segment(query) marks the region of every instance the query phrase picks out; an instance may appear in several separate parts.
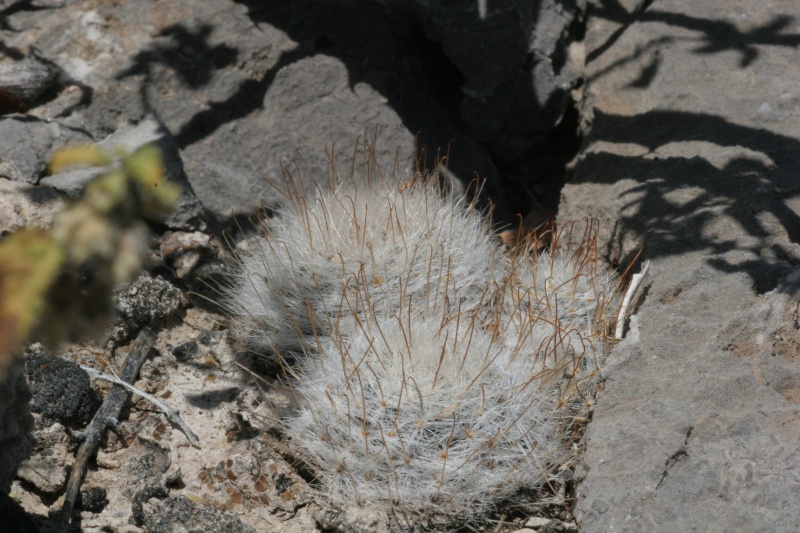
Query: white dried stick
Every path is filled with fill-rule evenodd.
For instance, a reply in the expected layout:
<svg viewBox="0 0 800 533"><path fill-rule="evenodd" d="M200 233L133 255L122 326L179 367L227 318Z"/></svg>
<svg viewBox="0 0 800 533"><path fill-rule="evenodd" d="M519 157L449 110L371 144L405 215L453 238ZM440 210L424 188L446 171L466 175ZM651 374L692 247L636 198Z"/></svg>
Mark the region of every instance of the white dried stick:
<svg viewBox="0 0 800 533"><path fill-rule="evenodd" d="M201 448L198 437L180 417L177 411L173 409L156 397L139 389L128 383L112 375L104 373L88 366L80 365L81 368L89 374L92 379L99 379L120 385L150 402L164 412L168 419L178 426L180 430L184 433L192 446L199 449Z"/></svg>
<svg viewBox="0 0 800 533"><path fill-rule="evenodd" d="M625 321L627 317L628 309L631 303L650 267L650 261L646 261L643 265L640 273L633 275L629 286L624 296L617 318L615 332L615 339L622 339Z"/></svg>

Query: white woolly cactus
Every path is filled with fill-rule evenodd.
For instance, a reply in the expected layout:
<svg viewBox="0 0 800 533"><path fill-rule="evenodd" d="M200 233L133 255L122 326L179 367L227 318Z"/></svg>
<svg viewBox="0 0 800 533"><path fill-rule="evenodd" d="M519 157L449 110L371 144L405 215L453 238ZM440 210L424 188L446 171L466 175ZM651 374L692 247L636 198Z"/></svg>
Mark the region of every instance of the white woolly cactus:
<svg viewBox="0 0 800 533"><path fill-rule="evenodd" d="M496 256L496 244L482 215L461 199L446 199L439 187L418 175L405 182L380 180L370 186L350 180L333 190L316 187L316 195L306 198L291 182L286 188L287 202L249 253L242 254L237 288L229 293L225 303L234 320L239 338L257 352L289 358L315 349L317 338L330 332L340 317L355 313L360 315L368 308L384 302L392 309L411 301L418 313L467 310L475 307L485 298L489 282L502 275Z"/></svg>
<svg viewBox="0 0 800 533"><path fill-rule="evenodd" d="M287 203L269 223L254 247L240 258L239 279L226 298L235 333L251 350L285 360L288 384L297 401L283 422L284 431L315 467L324 491L333 503L368 502L374 506L471 518L485 516L500 500L513 498L520 489L539 489L571 455L575 420L585 416L602 356L603 326L615 284L595 259L592 228L576 249L555 245L552 253L531 254L502 249L484 216L466 201L445 195L435 182L416 176L409 181L383 180L357 185L352 180L332 190L320 188L308 199L290 186Z"/></svg>
<svg viewBox="0 0 800 533"><path fill-rule="evenodd" d="M425 511L470 516L485 513L498 499L511 497L521 486L537 486L560 455L561 433L555 411L557 389L538 380L534 361L511 351L469 317L459 316L447 321L441 317L421 318L401 312L391 317L368 314L350 334L329 342L317 356L303 359L294 387L300 400L297 413L285 421L286 431L321 470L325 487L330 499L399 507L407 511Z"/></svg>
<svg viewBox="0 0 800 533"><path fill-rule="evenodd" d="M601 342L613 317L610 313L618 295L615 275L597 258L595 241L597 229L592 222L586 221L584 235L576 237L572 231L580 224L570 223L552 236L551 251L544 253L510 253L505 281L498 296L493 323L498 327L507 347L521 351L537 361L543 370L561 369L562 377L560 403L567 403L570 390L581 396L583 387L593 387L602 359Z"/></svg>

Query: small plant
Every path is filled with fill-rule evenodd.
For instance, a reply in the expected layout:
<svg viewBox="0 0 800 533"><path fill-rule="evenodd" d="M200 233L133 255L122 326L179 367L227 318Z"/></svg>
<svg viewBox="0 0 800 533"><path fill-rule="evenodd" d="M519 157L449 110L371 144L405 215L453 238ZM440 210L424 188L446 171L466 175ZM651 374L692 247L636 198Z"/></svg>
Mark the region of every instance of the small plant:
<svg viewBox="0 0 800 533"><path fill-rule="evenodd" d="M112 289L116 284L128 281L139 271L147 246L148 230L140 215L160 216L167 213L179 195L179 187L165 181L160 150L149 144L130 154L110 154L92 146L80 146L63 149L54 155L48 169L53 174L74 166L109 166L109 171L91 181L80 198L57 215L50 230L24 229L0 242L0 376L20 354L25 343L34 338L52 346L64 341L102 333L110 311Z"/></svg>
<svg viewBox="0 0 800 533"><path fill-rule="evenodd" d="M180 192L176 186L165 181L160 151L153 146L145 146L131 154L108 154L95 147L73 147L57 152L50 163L50 172L57 172L74 165L109 167L109 171L91 181L80 198L58 214L50 230L23 229L0 242L0 490L7 491L18 465L29 455L33 444L32 432L34 424L29 405L30 395L22 368L22 353L25 345L35 339L52 346L66 340L74 340L103 333L110 314L112 290L116 284L130 280L138 271L147 248L148 227L138 218L141 213L157 216L169 210Z"/></svg>
<svg viewBox="0 0 800 533"><path fill-rule="evenodd" d="M303 194L293 181L287 180L285 205L264 226L264 231L240 257L238 276L225 298L234 333L250 351L281 361L295 405L282 424L285 432L319 472L322 490L333 503L364 502L388 508L473 519L485 516L500 500L513 499L520 489L538 489L557 477L556 468L572 456L577 422L585 420L603 355L604 324L616 281L597 260L592 226L581 239L564 232L555 235L552 252L535 254L502 248L483 214L471 202L444 194L436 179L417 174L408 179L351 180L330 188L314 185L314 194Z"/></svg>
<svg viewBox="0 0 800 533"><path fill-rule="evenodd" d="M503 276L496 256L497 246L482 215L464 201L456 199L443 201L439 188L427 184L421 176L415 176L403 184L380 180L372 186L359 186L352 180L331 191L316 187L316 196L305 197L290 181L285 189L287 202L262 239L257 240L252 253L242 254L238 282L226 301L238 337L257 353L276 355L288 360L300 355L316 351L319 338L346 326L339 319L352 314L358 318L370 313L397 313L400 306L413 303L418 313L436 315L443 310L448 316L477 307L487 296L488 282Z"/></svg>

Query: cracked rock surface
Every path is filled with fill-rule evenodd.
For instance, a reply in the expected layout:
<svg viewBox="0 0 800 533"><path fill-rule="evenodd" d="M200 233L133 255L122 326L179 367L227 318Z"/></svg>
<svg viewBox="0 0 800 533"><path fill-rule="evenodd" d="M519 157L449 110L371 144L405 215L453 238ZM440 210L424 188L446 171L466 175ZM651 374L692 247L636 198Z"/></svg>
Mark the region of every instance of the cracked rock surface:
<svg viewBox="0 0 800 533"><path fill-rule="evenodd" d="M800 164L800 71L794 67L800 38L797 4L787 1L745 5L667 0L650 2L597 2L590 4L586 37L586 73L592 128L571 180L562 193L561 217L593 215L600 218L607 255L626 262L643 246L643 258L652 260L645 300L633 324L639 330L618 346L609 360L606 385L587 433L587 446L577 494L576 516L582 532L755 531L797 531L800 527L800 429L798 387L800 264L800 200L797 174Z"/></svg>

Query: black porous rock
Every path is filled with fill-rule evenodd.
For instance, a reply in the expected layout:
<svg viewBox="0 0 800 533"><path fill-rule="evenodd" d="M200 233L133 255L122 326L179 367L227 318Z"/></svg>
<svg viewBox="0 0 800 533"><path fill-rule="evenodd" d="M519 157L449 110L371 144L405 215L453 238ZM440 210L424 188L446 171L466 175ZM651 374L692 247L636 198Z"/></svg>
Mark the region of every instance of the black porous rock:
<svg viewBox="0 0 800 533"><path fill-rule="evenodd" d="M254 529L242 523L240 519L233 514L210 505L198 506L186 497L181 495L173 495L161 500L153 498L160 496L164 492L145 489L134 498L134 516L136 523L152 533L170 533L175 530L175 526L179 525L188 533L203 533L211 531L222 533L255 533Z"/></svg>
<svg viewBox="0 0 800 533"><path fill-rule="evenodd" d="M95 486L81 491L79 500L76 506L82 510L97 513L101 512L109 502L107 498L107 490L101 487Z"/></svg>
<svg viewBox="0 0 800 533"><path fill-rule="evenodd" d="M61 358L51 356L39 345L33 345L26 353L26 372L33 397L32 402L32 410L46 419L57 421L68 427L81 427L89 423L102 402L92 386L88 374L75 363Z"/></svg>
<svg viewBox="0 0 800 533"><path fill-rule="evenodd" d="M141 329L151 323L165 320L184 304L184 299L180 290L168 281L160 277L154 277L144 272L135 280L116 294L114 298L116 311L116 317L113 323L110 337L113 342L118 344L130 339Z"/></svg>

